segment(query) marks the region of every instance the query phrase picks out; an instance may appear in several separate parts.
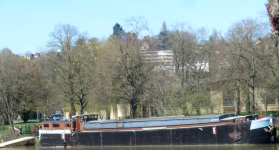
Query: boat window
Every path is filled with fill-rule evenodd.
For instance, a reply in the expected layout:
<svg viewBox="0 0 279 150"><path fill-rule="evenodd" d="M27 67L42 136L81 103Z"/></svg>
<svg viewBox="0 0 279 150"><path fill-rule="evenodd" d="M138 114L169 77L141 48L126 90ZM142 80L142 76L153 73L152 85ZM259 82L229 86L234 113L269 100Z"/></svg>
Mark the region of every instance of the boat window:
<svg viewBox="0 0 279 150"><path fill-rule="evenodd" d="M53 124L53 127L59 127L59 124Z"/></svg>
<svg viewBox="0 0 279 150"><path fill-rule="evenodd" d="M44 124L44 127L49 127L49 124Z"/></svg>
<svg viewBox="0 0 279 150"><path fill-rule="evenodd" d="M71 127L71 124L66 124L66 127Z"/></svg>

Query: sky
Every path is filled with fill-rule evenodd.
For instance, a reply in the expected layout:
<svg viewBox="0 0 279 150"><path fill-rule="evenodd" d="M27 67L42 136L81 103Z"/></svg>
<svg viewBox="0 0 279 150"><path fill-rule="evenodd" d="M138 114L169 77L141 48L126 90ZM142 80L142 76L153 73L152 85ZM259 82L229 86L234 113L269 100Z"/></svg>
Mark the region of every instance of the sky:
<svg viewBox="0 0 279 150"><path fill-rule="evenodd" d="M129 30L126 20L133 17L143 16L148 22L149 31L145 33L151 36L157 35L160 31L163 21L165 21L170 31L177 23L185 23L193 28L205 27L210 30L215 28L224 34L233 23L250 17L253 18L267 19L266 14L265 4L268 0L0 0L0 49L5 48L11 49L13 53L18 54L29 52L33 53L47 50L46 43L52 39L48 35L53 31L55 24L70 24L78 28L80 32L87 32L88 36L103 39L109 37L112 33L112 28L117 22L122 26L124 30Z"/></svg>

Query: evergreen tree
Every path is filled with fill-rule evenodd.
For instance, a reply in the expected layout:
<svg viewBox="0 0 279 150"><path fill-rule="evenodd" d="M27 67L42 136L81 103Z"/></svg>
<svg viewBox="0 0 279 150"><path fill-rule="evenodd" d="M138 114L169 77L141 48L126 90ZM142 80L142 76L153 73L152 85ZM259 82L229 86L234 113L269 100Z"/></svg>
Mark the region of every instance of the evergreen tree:
<svg viewBox="0 0 279 150"><path fill-rule="evenodd" d="M158 36L159 43L158 43L159 45L158 46L162 49L166 49L168 45L169 40L167 26L166 28L166 23L167 22L163 21L162 26L162 28Z"/></svg>
<svg viewBox="0 0 279 150"><path fill-rule="evenodd" d="M113 35L114 35L118 38L124 31L122 28L122 26L120 24L116 23L113 27Z"/></svg>

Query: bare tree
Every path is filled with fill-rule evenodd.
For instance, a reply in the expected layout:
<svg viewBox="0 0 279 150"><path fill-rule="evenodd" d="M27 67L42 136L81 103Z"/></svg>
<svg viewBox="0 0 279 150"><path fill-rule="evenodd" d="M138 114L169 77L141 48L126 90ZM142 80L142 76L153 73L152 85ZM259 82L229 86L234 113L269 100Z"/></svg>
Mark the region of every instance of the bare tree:
<svg viewBox="0 0 279 150"><path fill-rule="evenodd" d="M14 132L13 119L17 101L19 99L17 99L19 92L19 81L23 78L19 71L20 71L19 64L18 66L19 63L17 59L12 59L16 57L13 54L7 50L2 50L1 59L1 68L0 73L1 71L0 77L1 87L0 85L1 101L2 105L3 105L9 120L11 134L14 135Z"/></svg>
<svg viewBox="0 0 279 150"><path fill-rule="evenodd" d="M60 78L61 83L57 84L63 92L64 94L68 99L67 101L70 103L71 110L71 114L75 114L76 110L75 109L75 98L74 79L76 75L74 71L74 65L75 61L74 58L75 54L74 49L75 42L77 41L79 37L79 33L77 28L68 24L64 25L59 24L55 26L54 31L49 34L52 39L53 40L49 42L47 46L51 48L52 52L52 57L49 57L49 61L50 61L53 69L57 71L56 73Z"/></svg>
<svg viewBox="0 0 279 150"><path fill-rule="evenodd" d="M142 16L134 17L134 16L128 19L126 19L127 26L130 28L132 28L130 32L135 34L135 38L137 39L142 31L147 31L149 30L148 25L148 23L146 19Z"/></svg>
<svg viewBox="0 0 279 150"><path fill-rule="evenodd" d="M231 69L233 69L229 75L230 79L235 81L235 89L237 93L237 111L239 114L240 96L240 84L244 84L251 89L250 93L252 97L252 113L255 114L255 89L257 85L256 82L260 82L262 79L262 75L264 75L264 70L260 68L263 64L262 57L265 49L265 45L262 39L266 35L263 31L257 20L253 19L248 19L235 23L229 31L228 35L229 39L229 47L227 53L230 54L228 61Z"/></svg>
<svg viewBox="0 0 279 150"><path fill-rule="evenodd" d="M0 64L0 102L4 109L10 124L10 130L11 134L14 134L13 118L16 112L19 113L23 112L25 110L29 111L36 108L36 100L38 100L37 102L40 103L39 98L42 95L40 91L44 85L40 80L40 76L41 78L40 72L34 63L30 62L29 60L25 60L15 55L8 49L3 49L0 55L1 60Z"/></svg>
<svg viewBox="0 0 279 150"><path fill-rule="evenodd" d="M71 109L71 114L75 114L76 111L75 104L79 105L80 114L82 114L90 99L87 95L89 94L94 85L95 80L93 79L94 71L94 64L96 57L94 53L96 46L89 43L94 43L94 39L89 40L86 38L86 34L79 34L79 33L76 27L69 25L55 25L55 31L50 34L53 40L48 43L48 46L57 51L52 51L52 56L48 57L51 64L51 69L55 70L54 74L58 76L53 78L53 81L59 83L56 84L68 99L67 102L70 103Z"/></svg>
<svg viewBox="0 0 279 150"><path fill-rule="evenodd" d="M75 82L75 94L78 99L78 103L80 106L80 113L81 115L84 109L87 105L89 100L88 94L90 89L94 87L95 80L92 78L94 73L94 60L95 62L94 56L92 52L92 50L93 52L95 47L91 47L91 49L89 49L89 47L86 42L87 41L85 37L81 37L76 43L74 61L75 62L73 67L76 75Z"/></svg>
<svg viewBox="0 0 279 150"><path fill-rule="evenodd" d="M207 74L209 68L208 67L209 57L208 59L209 50L206 46L207 31L203 28L200 29L195 31L190 28L186 29L184 24L179 24L170 35L170 40L172 45L171 47L173 50L174 55L174 59L175 73L177 74L180 81L181 86L183 87L187 85L191 85L190 81L196 83L194 84L199 84L200 79L205 78Z"/></svg>
<svg viewBox="0 0 279 150"><path fill-rule="evenodd" d="M182 89L181 92L181 96L185 98L180 103L181 106L186 106L182 109L184 114L189 114L191 109L191 108L195 110L197 114L202 114L201 109L206 109L210 107L210 99L208 99L208 94L209 90L206 86L205 79L209 77L209 57L211 52L208 40L208 34L206 28L201 28L197 30L185 26L185 24L178 24L170 34L170 39L171 48L174 54L174 59L175 73L179 79L180 85Z"/></svg>
<svg viewBox="0 0 279 150"><path fill-rule="evenodd" d="M134 117L136 116L136 112L143 93L145 93L148 88L147 84L150 80L150 76L152 75L153 71L153 65L149 64L144 61L143 56L139 51L139 46L137 42L129 41L124 42L126 43L121 43L117 45L118 49L118 53L117 60L114 64L113 69L115 73L112 77L114 81L113 80L113 84L116 86L114 90L117 98L126 101L129 105L130 103L131 111L130 115Z"/></svg>
<svg viewBox="0 0 279 150"><path fill-rule="evenodd" d="M108 41L104 41L96 39L93 39L89 40L89 46L93 52L95 63L94 69L92 70L96 73L94 73L92 79L93 77L95 81L94 86L94 88L91 88L89 97L95 100L93 100L89 101L89 105L94 108L97 104L97 109L102 109L106 111L106 119L110 119L111 109L112 106L116 106L114 105L119 102L117 98L116 99L115 94L113 91L113 81L114 71L112 66L114 66L116 61L117 61L116 56L117 51L118 53L116 46L115 46L117 41L123 41L118 39L114 38L113 39Z"/></svg>
<svg viewBox="0 0 279 150"><path fill-rule="evenodd" d="M67 101L67 99L65 99L65 95L61 89L61 86L57 86L60 84L58 72L56 70L58 69L53 68L53 63L52 61L48 61L50 60L49 55L50 57L52 56L51 53L46 54L45 52L46 55L42 56L41 57L34 60L34 61L38 66L42 72L42 75L45 80L47 80L46 83L46 87L45 91L47 94L47 96L45 98L45 102L40 106L38 110L42 110L39 112L43 114L49 115L49 113L54 112L61 109L65 107L65 101Z"/></svg>

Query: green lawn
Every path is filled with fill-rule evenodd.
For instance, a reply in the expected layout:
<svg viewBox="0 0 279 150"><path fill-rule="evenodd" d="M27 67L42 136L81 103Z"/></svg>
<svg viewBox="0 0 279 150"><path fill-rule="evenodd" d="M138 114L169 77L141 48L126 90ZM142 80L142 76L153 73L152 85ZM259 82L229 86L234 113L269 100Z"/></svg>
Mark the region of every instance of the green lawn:
<svg viewBox="0 0 279 150"><path fill-rule="evenodd" d="M28 120L27 124L26 122L25 124L21 119L20 121L16 120L14 122L14 127L19 128L19 126L22 126L22 132L23 134L27 132L25 131L29 129L29 126L36 125L41 125L41 122L38 120ZM9 126L11 125L3 125L5 126L0 126L0 134L8 134L10 133ZM18 133L18 131L14 131L17 133Z"/></svg>
<svg viewBox="0 0 279 150"><path fill-rule="evenodd" d="M270 114L277 115L279 114L279 111L267 111L267 115L272 115ZM252 115L252 113L240 112L240 115ZM261 111L257 111L254 113L260 115L261 113ZM235 114L235 112L230 112L232 113L225 113L228 114ZM262 111L262 114L265 115L265 111Z"/></svg>

